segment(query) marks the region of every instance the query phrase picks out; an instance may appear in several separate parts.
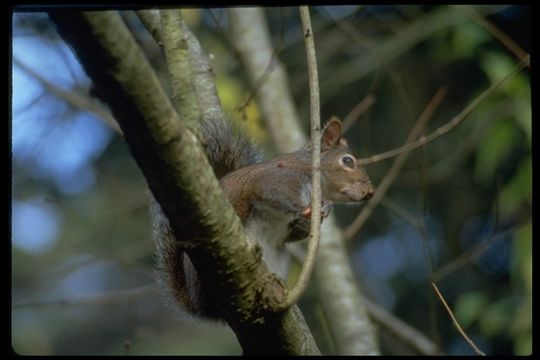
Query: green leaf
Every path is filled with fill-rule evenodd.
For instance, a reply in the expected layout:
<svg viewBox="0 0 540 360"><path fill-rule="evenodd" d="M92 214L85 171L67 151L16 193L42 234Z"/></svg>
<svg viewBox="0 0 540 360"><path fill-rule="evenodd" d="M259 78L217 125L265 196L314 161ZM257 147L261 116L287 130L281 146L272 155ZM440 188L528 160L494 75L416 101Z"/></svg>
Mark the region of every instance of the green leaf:
<svg viewBox="0 0 540 360"><path fill-rule="evenodd" d="M482 28L475 23L469 22L455 28L452 39L452 52L456 58L462 58L471 57L475 55L478 48L481 44L489 40L490 38L489 34Z"/></svg>
<svg viewBox="0 0 540 360"><path fill-rule="evenodd" d="M512 323L510 329L511 334L513 335L515 340L523 336L529 335L532 331L532 292L530 292L523 299L520 303L516 308Z"/></svg>
<svg viewBox="0 0 540 360"><path fill-rule="evenodd" d="M513 308L511 298L504 298L490 305L481 315L479 319L479 324L481 332L488 337L493 337L501 334L507 332L512 321L513 317Z"/></svg>
<svg viewBox="0 0 540 360"><path fill-rule="evenodd" d="M512 243L511 268L513 281L518 281L522 284L524 284L527 291L532 292L532 227L530 222L514 231L513 235L514 239ZM518 283L517 286L521 286Z"/></svg>
<svg viewBox="0 0 540 360"><path fill-rule="evenodd" d="M455 304L454 312L457 319L460 324L463 328L466 328L472 324L478 318L488 302L486 295L481 292L477 291L472 291L474 292L469 292L462 295L458 298Z"/></svg>
<svg viewBox="0 0 540 360"><path fill-rule="evenodd" d="M495 52L487 52L483 57L481 61L482 67L490 80L491 84L495 83L510 73L515 65L515 62L508 56L503 53Z"/></svg>
<svg viewBox="0 0 540 360"><path fill-rule="evenodd" d="M530 142L531 140L531 127L532 121L530 79L525 73L519 73L503 85L498 91L511 98L512 102L511 113L512 118L522 127ZM510 73L517 63L515 59L505 54L497 52L489 52L483 55L481 62L483 69L492 84L500 80Z"/></svg>
<svg viewBox="0 0 540 360"><path fill-rule="evenodd" d="M514 344L514 349L515 355L531 355L532 353L532 331L527 334L516 338Z"/></svg>
<svg viewBox="0 0 540 360"><path fill-rule="evenodd" d="M528 156L521 162L517 171L509 183L504 186L501 192L500 199L500 207L501 215L506 217L513 213L524 202L532 205L532 160L530 156Z"/></svg>
<svg viewBox="0 0 540 360"><path fill-rule="evenodd" d="M511 272L512 286L517 289L516 293L521 294L521 300L516 307L510 330L514 341L514 352L518 355L529 355L532 351L532 222L528 223L514 231L512 235L514 239L512 243L511 264Z"/></svg>
<svg viewBox="0 0 540 360"><path fill-rule="evenodd" d="M514 105L515 109L514 114L516 122L519 124L527 136L529 144L531 143L532 135L532 115L530 97L530 87L526 87L522 92L524 92L524 96L516 96L514 100Z"/></svg>
<svg viewBox="0 0 540 360"><path fill-rule="evenodd" d="M493 125L486 136L483 139L478 149L475 165L475 176L478 181L483 183L491 181L499 164L505 160L517 140L517 135L515 125L507 119L500 119L493 124Z"/></svg>

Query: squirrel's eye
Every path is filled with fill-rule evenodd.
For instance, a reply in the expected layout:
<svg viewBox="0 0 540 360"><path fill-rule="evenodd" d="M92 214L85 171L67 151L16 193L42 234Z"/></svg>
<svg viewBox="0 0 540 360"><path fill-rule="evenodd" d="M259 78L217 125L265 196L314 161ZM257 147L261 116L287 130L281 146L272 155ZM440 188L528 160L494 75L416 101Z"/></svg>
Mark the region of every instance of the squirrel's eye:
<svg viewBox="0 0 540 360"><path fill-rule="evenodd" d="M348 167L353 168L354 166L355 161L354 158L348 155L346 155L341 158L343 164Z"/></svg>

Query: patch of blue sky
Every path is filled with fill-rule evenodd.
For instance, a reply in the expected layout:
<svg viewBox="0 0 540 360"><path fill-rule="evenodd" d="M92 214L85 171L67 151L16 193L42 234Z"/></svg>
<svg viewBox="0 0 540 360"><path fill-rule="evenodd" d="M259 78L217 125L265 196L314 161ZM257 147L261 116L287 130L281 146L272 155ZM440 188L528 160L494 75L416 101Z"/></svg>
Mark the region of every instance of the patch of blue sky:
<svg viewBox="0 0 540 360"><path fill-rule="evenodd" d="M60 233L61 224L62 220L60 214L53 205L37 199L32 199L24 201L12 201L12 238L13 246L33 254L39 254L47 252L52 248Z"/></svg>
<svg viewBox="0 0 540 360"><path fill-rule="evenodd" d="M403 275L413 282L422 282L428 277L431 270L431 264L425 249L424 241L415 227L405 221L396 218L385 234L371 239L364 245L360 249L353 257L354 264L359 267L362 274L379 279L381 281L389 281L393 277L399 274ZM440 226L434 217L425 217L426 226L427 246L434 261L438 259L443 245L440 239Z"/></svg>
<svg viewBox="0 0 540 360"><path fill-rule="evenodd" d="M95 183L95 173L90 163L101 154L113 134L103 123L87 112L80 112L72 110L60 100L49 94L38 102L33 101L43 92L41 85L17 66L13 64L13 110L12 135L13 160L27 164L28 175L38 178L50 178L57 186L59 190L67 194L78 193L89 189ZM63 43L31 36L13 38L13 55L50 81L64 88L71 86L76 82L86 81L86 77L73 54Z"/></svg>
<svg viewBox="0 0 540 360"><path fill-rule="evenodd" d="M496 224L491 215L484 214L470 217L465 221L462 227L460 240L463 249L473 249L481 246L481 244L489 242L490 245L478 256L472 260L485 272L490 274L499 273L501 274L509 271L510 263L510 254L511 248L510 241L511 233L506 224ZM496 226L503 229L495 232Z"/></svg>
<svg viewBox="0 0 540 360"><path fill-rule="evenodd" d="M43 87L28 74L15 65L12 65L12 114L14 115L20 113L28 107L43 91Z"/></svg>
<svg viewBox="0 0 540 360"><path fill-rule="evenodd" d="M88 82L89 80L83 71L81 66L73 53L65 43L56 39L50 39L39 36L13 36L12 48L13 57L32 69L38 72L50 81L63 87L69 87L76 83ZM14 63L13 67L18 68ZM13 32L16 33L16 27Z"/></svg>
<svg viewBox="0 0 540 360"><path fill-rule="evenodd" d="M19 127L17 122L14 118L13 135L13 161L21 160L33 164L27 168L28 174L36 178L49 178L54 181L59 190L67 194L79 193L88 189L94 184L95 174L91 162L97 158L105 149L111 137L112 133L103 123L86 113L74 113L71 119L64 121L43 121L47 119L40 119L28 117L25 121L32 122L34 126L25 126Z"/></svg>
<svg viewBox="0 0 540 360"><path fill-rule="evenodd" d="M361 273L366 276L376 278L382 281L387 281L399 271L405 261L404 256L397 248L392 240L392 234L384 235L383 236L371 239L365 244L361 248L360 252L357 254L355 263L358 263L362 269Z"/></svg>

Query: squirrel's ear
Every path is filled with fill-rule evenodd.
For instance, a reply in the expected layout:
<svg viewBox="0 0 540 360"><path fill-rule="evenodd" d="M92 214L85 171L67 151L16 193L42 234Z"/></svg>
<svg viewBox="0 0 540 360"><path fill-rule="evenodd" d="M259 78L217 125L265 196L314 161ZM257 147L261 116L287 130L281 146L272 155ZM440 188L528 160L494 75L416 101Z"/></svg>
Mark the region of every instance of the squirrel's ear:
<svg viewBox="0 0 540 360"><path fill-rule="evenodd" d="M341 137L342 129L342 123L337 117L333 116L327 123L324 128L321 137L321 151L326 151L338 145L340 141Z"/></svg>

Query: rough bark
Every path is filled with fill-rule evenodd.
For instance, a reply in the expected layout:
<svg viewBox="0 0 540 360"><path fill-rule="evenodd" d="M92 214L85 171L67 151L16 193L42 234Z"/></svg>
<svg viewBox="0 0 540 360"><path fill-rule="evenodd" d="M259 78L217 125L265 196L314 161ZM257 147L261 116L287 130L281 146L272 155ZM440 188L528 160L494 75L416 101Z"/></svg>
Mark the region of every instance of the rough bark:
<svg viewBox="0 0 540 360"><path fill-rule="evenodd" d="M261 260L260 249L249 245L239 220L215 178L200 143L194 133L178 116L147 61L129 31L116 12L92 12L50 11L49 15L66 41L72 46L87 73L92 79L98 96L109 105L123 132L130 150L145 177L152 192L169 219L174 232L194 241L183 245L190 255L200 275L215 284L215 290L222 302L229 323L236 333L245 353L316 354L318 349L297 308L292 308L280 314L272 314L269 310L280 302L283 289L279 280L269 271Z"/></svg>

